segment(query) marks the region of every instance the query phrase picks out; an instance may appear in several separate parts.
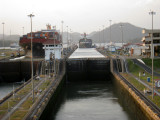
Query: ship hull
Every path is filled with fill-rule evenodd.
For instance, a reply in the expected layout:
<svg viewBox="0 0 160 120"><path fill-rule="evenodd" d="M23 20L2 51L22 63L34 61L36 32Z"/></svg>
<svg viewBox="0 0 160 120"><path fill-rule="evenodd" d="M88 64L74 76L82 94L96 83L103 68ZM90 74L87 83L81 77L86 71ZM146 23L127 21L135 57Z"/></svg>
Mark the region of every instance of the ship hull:
<svg viewBox="0 0 160 120"><path fill-rule="evenodd" d="M43 44L41 43L33 43L33 56L36 57L44 57L45 53L44 49L43 48ZM24 44L20 44L20 45L24 50L27 57L30 57L31 48L31 44L29 43L22 43Z"/></svg>
<svg viewBox="0 0 160 120"><path fill-rule="evenodd" d="M57 31L55 30L57 29L51 29L51 25L48 24L47 26L47 30L43 30L35 32L32 32L32 34L30 33L26 33L28 34L21 36L23 37L20 37L19 45L23 48L26 54L27 55L31 56L30 52L31 50L31 41L33 46L32 49L33 47L32 51L33 50L32 52L34 57L44 57L45 53L44 48L43 50L44 43L48 42L49 41L59 41L56 43L59 43L60 45L61 41L61 36L59 32Z"/></svg>
<svg viewBox="0 0 160 120"><path fill-rule="evenodd" d="M92 44L90 43L79 43L79 48L92 48Z"/></svg>
<svg viewBox="0 0 160 120"><path fill-rule="evenodd" d="M80 39L79 42L79 48L92 48L92 40L90 39L82 38L84 39Z"/></svg>

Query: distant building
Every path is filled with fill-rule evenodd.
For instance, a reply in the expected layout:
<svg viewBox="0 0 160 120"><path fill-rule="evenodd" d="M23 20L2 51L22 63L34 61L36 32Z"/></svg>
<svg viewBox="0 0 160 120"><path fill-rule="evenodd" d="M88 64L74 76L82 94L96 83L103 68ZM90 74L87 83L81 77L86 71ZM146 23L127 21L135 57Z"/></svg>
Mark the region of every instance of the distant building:
<svg viewBox="0 0 160 120"><path fill-rule="evenodd" d="M111 46L108 46L109 51L111 52L115 52L116 50L115 46L113 45L109 45Z"/></svg>
<svg viewBox="0 0 160 120"><path fill-rule="evenodd" d="M146 36L142 38L143 44L143 45L147 47L146 48L143 52L148 56L151 57L151 37L153 34L153 56L156 57L160 57L160 29L155 29L154 28L153 33L152 35L152 30L150 29L144 29L143 28L142 33L146 35Z"/></svg>
<svg viewBox="0 0 160 120"><path fill-rule="evenodd" d="M19 44L17 43L11 43L10 46L11 49L16 49L20 48Z"/></svg>
<svg viewBox="0 0 160 120"><path fill-rule="evenodd" d="M144 48L143 44L139 43L128 43L124 45L123 46L123 50L126 51L124 52L129 54L132 55L139 55L137 56L142 55L143 55L143 52L142 52Z"/></svg>
<svg viewBox="0 0 160 120"><path fill-rule="evenodd" d="M42 44L44 45L43 49L45 50L45 60L50 60L54 59L54 55L55 57L55 59L60 59L62 55L62 43L61 45L60 41L56 40L48 40Z"/></svg>
<svg viewBox="0 0 160 120"><path fill-rule="evenodd" d="M116 52L116 47L114 42L110 42L107 47L110 52Z"/></svg>

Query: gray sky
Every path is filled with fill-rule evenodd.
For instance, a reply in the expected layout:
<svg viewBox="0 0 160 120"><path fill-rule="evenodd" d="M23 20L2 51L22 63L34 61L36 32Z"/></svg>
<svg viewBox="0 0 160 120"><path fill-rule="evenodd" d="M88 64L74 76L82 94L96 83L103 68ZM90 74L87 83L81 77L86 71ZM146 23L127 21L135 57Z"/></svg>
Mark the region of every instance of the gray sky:
<svg viewBox="0 0 160 120"><path fill-rule="evenodd" d="M160 29L160 0L3 0L0 4L0 23L5 22L5 34L12 34L22 34L22 27L24 27L24 32L26 33L30 31L30 19L26 16L32 12L35 16L33 19L33 31L40 30L46 28L46 24L49 23L53 26L56 25L57 29L61 29L61 21L64 20L64 32L67 26L72 29L73 32L78 32L82 33L85 32L89 33L93 31L97 31L100 27L102 30L102 25L105 25L105 27L109 27L109 19L113 20L112 24L122 22L128 22L137 26L144 28L151 28L151 17L148 13L151 9L157 13L154 17L154 28ZM2 23L0 29L0 34L2 34Z"/></svg>

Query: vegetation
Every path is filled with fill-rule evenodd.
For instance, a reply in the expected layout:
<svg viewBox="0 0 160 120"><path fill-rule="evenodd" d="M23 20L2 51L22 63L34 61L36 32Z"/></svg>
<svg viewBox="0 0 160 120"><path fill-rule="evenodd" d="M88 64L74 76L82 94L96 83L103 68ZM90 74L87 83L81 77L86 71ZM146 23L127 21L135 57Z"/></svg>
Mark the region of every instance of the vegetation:
<svg viewBox="0 0 160 120"><path fill-rule="evenodd" d="M134 78L128 74L126 73L121 74L131 83L139 90L142 91L145 89L147 89L144 85L140 83Z"/></svg>
<svg viewBox="0 0 160 120"><path fill-rule="evenodd" d="M43 90L49 86L51 82L50 80L46 80L39 88L39 89Z"/></svg>
<svg viewBox="0 0 160 120"><path fill-rule="evenodd" d="M27 85L15 94L14 99L13 96L2 104L1 106L0 104L0 118L9 111L8 110L8 109L12 109L25 95L31 91L31 83L30 83ZM34 83L36 84L34 85L38 84L39 81L35 81Z"/></svg>
<svg viewBox="0 0 160 120"><path fill-rule="evenodd" d="M154 64L153 67L154 65L154 70L160 73L160 59L154 59ZM152 60L149 58L144 58L142 59L147 66L152 67Z"/></svg>
<svg viewBox="0 0 160 120"><path fill-rule="evenodd" d="M1 53L5 53L5 56L1 56L0 57L0 59L6 58L10 57L12 53L16 56L17 50L5 49L6 50L2 50L4 49L0 50L0 54L1 55ZM20 51L20 55L24 55L24 51Z"/></svg>
<svg viewBox="0 0 160 120"><path fill-rule="evenodd" d="M152 79L150 79L150 82L147 82L147 77L148 77L152 78L151 74L148 73L144 71L144 69L135 64L134 64L132 60L128 60L128 64L129 70L132 74L138 78L139 78L145 82L149 85L153 84L152 83ZM154 79L159 79L159 77L155 76L154 75ZM145 74L146 75L143 75L143 71Z"/></svg>
<svg viewBox="0 0 160 120"><path fill-rule="evenodd" d="M12 120L20 120L25 117L25 116L28 112L30 108L31 108L33 104L32 101L32 97L29 97L21 106L16 112L12 114L11 119ZM48 79L40 85L39 90L40 88L43 92L44 90L44 89L48 87L50 85L51 81L52 80L48 80ZM35 98L35 103L36 101L37 100L38 100L36 96Z"/></svg>
<svg viewBox="0 0 160 120"><path fill-rule="evenodd" d="M160 107L160 97L158 96L154 96L154 98L153 100L151 95L147 97L152 101L159 107Z"/></svg>
<svg viewBox="0 0 160 120"><path fill-rule="evenodd" d="M134 78L132 77L128 74L124 73L123 76L130 82L138 89L141 91L145 90L143 89L147 90L147 87L146 87L140 83ZM141 72L145 71L137 65L132 63L134 62L130 61L132 60L128 60L128 65L130 72L138 78L139 76L139 72L143 73ZM160 107L160 96L157 96L155 95L153 100L151 95L147 95L148 98L152 101L159 107ZM151 75L147 73L145 73L145 76L141 76L140 79L147 83L147 84L151 86L153 84L151 83L152 81L151 82L147 82L147 77L150 77L151 79ZM158 79L159 78L155 76L154 79ZM154 64L158 64L160 63L156 63ZM150 61L149 59L148 61Z"/></svg>
<svg viewBox="0 0 160 120"><path fill-rule="evenodd" d="M22 105L16 112L12 114L11 119L12 120L20 120L25 117L25 116L29 110L32 105L33 105L32 101L32 97L29 97Z"/></svg>

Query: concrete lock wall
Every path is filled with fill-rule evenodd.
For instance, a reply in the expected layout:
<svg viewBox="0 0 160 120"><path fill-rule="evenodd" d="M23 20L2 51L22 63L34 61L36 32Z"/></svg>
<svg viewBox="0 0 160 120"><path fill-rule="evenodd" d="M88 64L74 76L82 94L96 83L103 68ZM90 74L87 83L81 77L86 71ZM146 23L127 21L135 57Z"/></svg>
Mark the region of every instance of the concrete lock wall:
<svg viewBox="0 0 160 120"><path fill-rule="evenodd" d="M66 79L65 75L66 71L65 70L65 62L62 60L59 65L60 70L56 77L52 81L49 87L45 91L45 93L43 93L41 99L40 99L34 103L34 105L25 117L24 119L27 120L35 120L39 119L41 120L45 120L48 115L49 113L50 115L50 111L52 108L56 108L57 105L59 101L58 99L61 94L60 94L64 84L65 84L65 77Z"/></svg>
<svg viewBox="0 0 160 120"><path fill-rule="evenodd" d="M18 82L23 80L24 78L27 81L31 76L31 62L29 61L11 61L7 62L0 62L0 82ZM34 61L34 75L36 72L38 62L36 61Z"/></svg>
<svg viewBox="0 0 160 120"><path fill-rule="evenodd" d="M136 120L140 119L141 120L159 120L159 118L150 108L150 107L145 104L143 100L141 100L139 96L137 96L135 92L126 85L116 74L113 74L114 77L113 78L114 86L116 87L115 91L116 93L119 97L120 98L119 101L125 108L129 113L132 113L129 115L133 115L131 117Z"/></svg>
<svg viewBox="0 0 160 120"><path fill-rule="evenodd" d="M67 80L74 81L91 80L100 80L104 79L102 80L109 78L110 72L110 61L108 60L102 60L86 59L76 60L72 59L74 60L68 60L66 66L67 76Z"/></svg>
<svg viewBox="0 0 160 120"><path fill-rule="evenodd" d="M44 105L45 106L44 111L41 107L40 110L41 108L42 112L40 115L39 114L39 112L37 116L38 118L39 120L45 120L46 119L48 114L50 114L50 112L49 111L54 108L56 108L59 102L58 98L61 98L59 97L61 94L61 90L62 90L65 83L64 80L65 82L65 76L62 77L62 78L57 81L59 81L54 87L51 93L50 94L51 96L46 103L43 103L47 105L46 106ZM40 116L38 117L38 116L38 115Z"/></svg>

